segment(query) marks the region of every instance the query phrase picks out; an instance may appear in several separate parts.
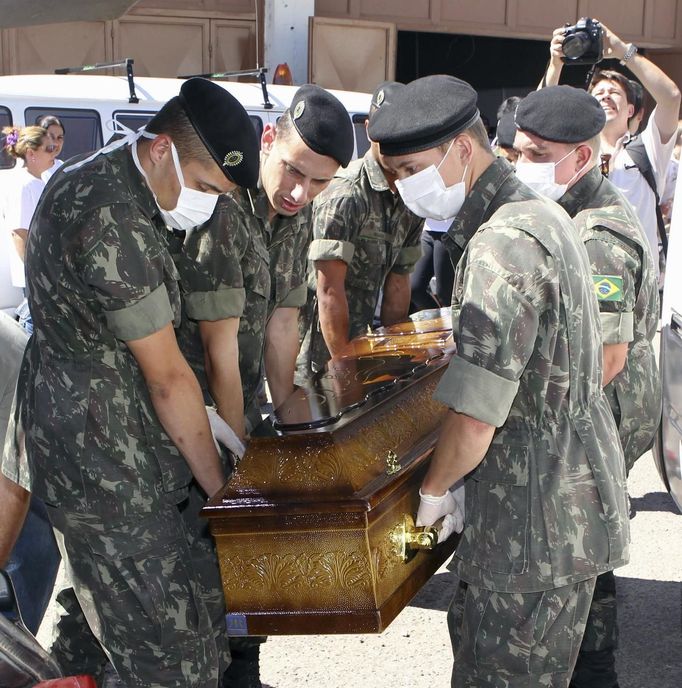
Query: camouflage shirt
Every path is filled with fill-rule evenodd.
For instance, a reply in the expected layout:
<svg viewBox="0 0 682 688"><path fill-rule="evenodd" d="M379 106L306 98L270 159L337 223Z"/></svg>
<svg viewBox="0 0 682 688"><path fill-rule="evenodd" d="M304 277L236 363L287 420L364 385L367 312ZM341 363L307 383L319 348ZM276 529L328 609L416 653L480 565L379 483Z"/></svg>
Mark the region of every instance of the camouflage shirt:
<svg viewBox="0 0 682 688"><path fill-rule="evenodd" d="M568 190L559 202L574 219L589 256L595 293L598 299L604 344L630 343L624 369L606 386L605 392L617 423L628 470L641 455L651 447L661 414L661 392L660 377L652 344L657 328L659 313L659 296L656 276L650 246L635 212L619 190L601 175L596 166Z"/></svg>
<svg viewBox="0 0 682 688"><path fill-rule="evenodd" d="M245 411L252 407L262 378L262 364L267 320L277 307L301 307L305 302L306 291L305 280L306 257L310 236L310 208L305 208L293 217L278 215L269 221L269 202L266 193L259 189L237 189L229 196L222 196L211 219L204 225L191 233L176 260L179 267L186 306L180 337L181 345L207 394L207 388L202 345L196 321L240 316L239 333L239 361Z"/></svg>
<svg viewBox="0 0 682 688"><path fill-rule="evenodd" d="M359 335L372 325L381 290L389 272L403 274L411 272L421 255L420 237L424 220L407 209L399 194L392 192L380 165L369 150L364 158L353 162L336 176L328 188L315 199L313 210L313 240L308 254L309 262L308 286L310 291L305 317L305 334L301 350L301 359L319 370L330 357L320 329L315 296L316 280L314 260L343 260L348 266L345 281L346 294L349 312L349 340Z"/></svg>
<svg viewBox="0 0 682 688"><path fill-rule="evenodd" d="M171 322L179 322L180 298L176 270L166 245L166 229L152 195L134 163L128 146L73 165L64 165L53 177L33 217L26 258L30 303L35 329L27 349L18 385L27 389L21 412L34 491L42 500L66 510L97 515L111 523L134 514L156 509L162 501L182 499L192 476L188 465L159 423L141 370L125 342L152 334Z"/></svg>
<svg viewBox="0 0 682 688"><path fill-rule="evenodd" d="M210 220L189 234L181 249L173 254L179 271L183 296L183 315L178 337L181 348L199 380L205 395L209 395L204 358L204 351L198 325L199 321L213 321L235 317L240 319L238 336L240 369L245 409L253 401L260 377L261 358L270 292L269 258L263 232L250 226L249 212L235 197L222 195Z"/></svg>
<svg viewBox="0 0 682 688"><path fill-rule="evenodd" d="M626 501L624 463L613 418L601 387L601 332L586 252L568 216L555 204L538 196L516 179L510 164L498 158L477 180L444 240L464 253L456 270L452 311L457 350L435 395L454 410L499 428L481 463L466 478L466 525L455 555L456 568L462 580L490 589L509 592L538 591L575 583L626 563L629 534Z"/></svg>

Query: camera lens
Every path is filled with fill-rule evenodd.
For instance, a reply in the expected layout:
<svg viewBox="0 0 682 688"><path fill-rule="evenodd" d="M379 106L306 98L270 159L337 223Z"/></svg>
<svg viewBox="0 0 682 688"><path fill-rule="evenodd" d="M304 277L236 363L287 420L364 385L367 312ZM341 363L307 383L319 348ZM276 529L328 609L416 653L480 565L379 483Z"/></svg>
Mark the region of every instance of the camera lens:
<svg viewBox="0 0 682 688"><path fill-rule="evenodd" d="M578 58L585 54L585 52L590 48L590 36L585 32L580 31L568 36L567 35L562 44L562 51L567 58Z"/></svg>

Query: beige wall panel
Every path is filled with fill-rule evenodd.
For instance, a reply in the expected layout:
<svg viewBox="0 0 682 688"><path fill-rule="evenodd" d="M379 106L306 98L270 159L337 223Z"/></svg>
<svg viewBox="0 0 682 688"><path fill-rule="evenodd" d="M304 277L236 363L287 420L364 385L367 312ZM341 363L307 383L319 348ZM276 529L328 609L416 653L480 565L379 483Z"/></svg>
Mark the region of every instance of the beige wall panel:
<svg viewBox="0 0 682 688"><path fill-rule="evenodd" d="M209 20L145 18L133 17L116 22L114 46L116 56L135 58L135 75L145 76L166 77L204 73L208 71Z"/></svg>
<svg viewBox="0 0 682 688"><path fill-rule="evenodd" d="M506 19L506 0L477 0L473 3L469 0L440 0L440 21L446 22L484 23L490 25L504 24ZM462 33L466 33L467 29L463 28Z"/></svg>
<svg viewBox="0 0 682 688"><path fill-rule="evenodd" d="M7 31L9 63L6 67L8 72L17 74L38 73L52 73L55 68L88 64L107 61L110 56L108 47L110 39L107 29L110 25L106 22L74 22L55 25L42 25L17 28Z"/></svg>
<svg viewBox="0 0 682 688"><path fill-rule="evenodd" d="M384 0L361 0L360 5L360 14L364 17L374 17L388 19L392 21L399 17L402 19L420 19L429 20L429 0L393 0L389 3Z"/></svg>
<svg viewBox="0 0 682 688"><path fill-rule="evenodd" d="M516 27L522 27L546 29L551 26L550 32L555 28L563 25L567 22L574 23L578 18L578 0L565 0L561 3L551 2L544 0L517 0Z"/></svg>
<svg viewBox="0 0 682 688"><path fill-rule="evenodd" d="M221 20L212 20L211 25L211 43L212 47L210 72L252 69L256 67L256 28L255 21Z"/></svg>
<svg viewBox="0 0 682 688"><path fill-rule="evenodd" d="M309 39L309 77L311 81L327 88L371 92L379 82L388 79L393 79L395 75L396 25L374 22L348 21L312 18Z"/></svg>
<svg viewBox="0 0 682 688"><path fill-rule="evenodd" d="M162 9L170 11L180 11L185 12L189 11L231 13L254 13L254 0L140 0L135 6L132 11L133 14L153 10Z"/></svg>
<svg viewBox="0 0 682 688"><path fill-rule="evenodd" d="M647 56L650 60L664 71L678 86L682 86L682 51L678 50L672 50L670 51L648 51ZM682 107L680 116L682 118Z"/></svg>
<svg viewBox="0 0 682 688"><path fill-rule="evenodd" d="M652 24L650 28L651 36L656 39L675 39L677 32L677 0L656 0L653 5L653 11Z"/></svg>
<svg viewBox="0 0 682 688"><path fill-rule="evenodd" d="M345 17L350 16L350 0L315 0L315 16L328 16Z"/></svg>
<svg viewBox="0 0 682 688"><path fill-rule="evenodd" d="M644 35L645 0L581 0L579 11L581 16L587 16L598 19L606 24L617 34L622 37L635 37Z"/></svg>

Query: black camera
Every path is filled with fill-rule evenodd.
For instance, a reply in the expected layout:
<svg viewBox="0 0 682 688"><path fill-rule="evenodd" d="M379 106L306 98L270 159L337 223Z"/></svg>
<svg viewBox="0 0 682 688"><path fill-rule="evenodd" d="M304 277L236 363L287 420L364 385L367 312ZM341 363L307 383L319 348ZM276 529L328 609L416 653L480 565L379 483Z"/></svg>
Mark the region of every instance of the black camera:
<svg viewBox="0 0 682 688"><path fill-rule="evenodd" d="M564 38L562 49L564 55L562 59L564 63L575 65L595 64L603 60L603 30L600 22L589 18L581 18L574 26L567 25L564 31Z"/></svg>

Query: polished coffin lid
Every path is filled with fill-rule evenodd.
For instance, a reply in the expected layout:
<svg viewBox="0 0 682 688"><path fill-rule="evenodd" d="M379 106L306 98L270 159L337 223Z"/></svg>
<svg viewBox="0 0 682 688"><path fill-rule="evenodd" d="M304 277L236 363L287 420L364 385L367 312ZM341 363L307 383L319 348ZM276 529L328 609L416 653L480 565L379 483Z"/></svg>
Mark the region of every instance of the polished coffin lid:
<svg viewBox="0 0 682 688"><path fill-rule="evenodd" d="M381 632L453 551L457 539L453 538L429 552L419 551L408 563L401 560L392 536L406 514L414 514L418 505L418 490L446 408L431 397L453 351L448 310L422 312L409 322L372 332L351 342L346 354L293 395L255 430L239 468L224 490L203 509L216 541L228 611L228 625L232 634Z"/></svg>

